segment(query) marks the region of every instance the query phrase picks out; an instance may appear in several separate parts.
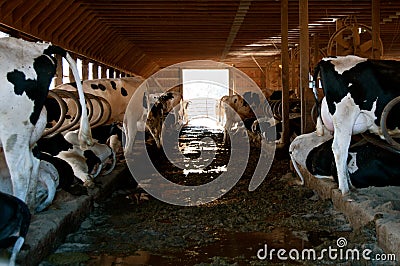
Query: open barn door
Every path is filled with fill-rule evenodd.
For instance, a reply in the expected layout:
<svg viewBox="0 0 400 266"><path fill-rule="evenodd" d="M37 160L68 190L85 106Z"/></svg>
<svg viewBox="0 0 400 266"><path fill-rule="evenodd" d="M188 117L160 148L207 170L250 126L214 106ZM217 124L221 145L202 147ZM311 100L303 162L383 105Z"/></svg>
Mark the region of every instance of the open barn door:
<svg viewBox="0 0 400 266"><path fill-rule="evenodd" d="M204 126L214 128L218 128L218 103L222 96L229 95L229 69L182 69L183 89L183 100L189 102L187 110L187 119L189 124L192 125Z"/></svg>

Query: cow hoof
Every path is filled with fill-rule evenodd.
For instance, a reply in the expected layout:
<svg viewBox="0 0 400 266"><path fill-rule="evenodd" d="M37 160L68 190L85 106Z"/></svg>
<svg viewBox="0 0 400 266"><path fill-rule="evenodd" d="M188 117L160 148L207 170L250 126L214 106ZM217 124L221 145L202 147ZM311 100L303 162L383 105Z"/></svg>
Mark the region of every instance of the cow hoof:
<svg viewBox="0 0 400 266"><path fill-rule="evenodd" d="M342 196L349 196L350 194L350 190L348 189L343 189L339 188L340 192L341 190Z"/></svg>
<svg viewBox="0 0 400 266"><path fill-rule="evenodd" d="M83 186L84 186L88 188L94 188L95 186L95 182L94 184L93 180L88 180L84 182Z"/></svg>

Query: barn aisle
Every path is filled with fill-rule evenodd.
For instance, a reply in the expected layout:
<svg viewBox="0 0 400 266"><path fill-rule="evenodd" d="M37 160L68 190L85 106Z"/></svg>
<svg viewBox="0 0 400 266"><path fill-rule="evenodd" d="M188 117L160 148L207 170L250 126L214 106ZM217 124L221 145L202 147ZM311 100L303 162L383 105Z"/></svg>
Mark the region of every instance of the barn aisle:
<svg viewBox="0 0 400 266"><path fill-rule="evenodd" d="M69 235L61 246L41 263L40 266L57 265L263 265L268 264L283 265L281 261L275 256L263 260L257 257L258 251L267 245L269 250L282 248L287 250L313 248L319 251L330 246L335 247L338 237L346 237L349 248L363 248L367 246L378 253L383 251L377 246L374 228L368 226L355 231L350 226L344 215L334 210L331 200L322 200L311 190L298 184L298 180L290 171L286 150L279 150L266 179L255 192L249 192L247 188L258 159L260 151L257 147L252 147L249 162L242 177L235 187L221 198L206 204L194 207L184 207L167 204L146 195L143 190L136 188L136 184L127 170L125 180L109 198L95 204L94 210L81 225L78 231ZM196 125L182 130L179 145L188 158L195 159L200 148L216 149L216 158L207 171L192 169L185 171L171 165L165 157L160 157L157 150L149 146L150 157L157 161L158 169L173 182L189 185L207 183L222 171L231 151L223 147L221 131L214 131ZM299 261L287 260L284 265L310 265L310 261ZM205 136L210 137L216 142L205 143L200 140ZM328 259L320 263L333 264Z"/></svg>

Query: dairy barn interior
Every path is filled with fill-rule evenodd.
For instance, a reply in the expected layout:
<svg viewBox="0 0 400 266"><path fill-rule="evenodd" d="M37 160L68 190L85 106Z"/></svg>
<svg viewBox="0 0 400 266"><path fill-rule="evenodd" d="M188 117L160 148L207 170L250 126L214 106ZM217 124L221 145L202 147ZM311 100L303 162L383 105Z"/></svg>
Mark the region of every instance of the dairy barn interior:
<svg viewBox="0 0 400 266"><path fill-rule="evenodd" d="M400 2L393 0L325 1L303 0L212 0L140 1L120 0L28 1L0 1L0 67L2 82L0 134L2 156L0 214L0 253L5 265L116 265L398 265L400 258L400 183L398 127L399 122L400 78ZM48 52L50 43L67 51L77 66L76 72L64 53ZM326 134L317 137L316 130L321 113ZM86 122L90 130L86 147L80 146ZM30 140L15 153L11 145L25 138ZM376 123L382 138L368 131ZM37 113L38 119L33 122L31 114ZM339 90L341 98L331 98ZM81 83L84 94L78 92ZM365 90L356 93L353 88Z"/></svg>

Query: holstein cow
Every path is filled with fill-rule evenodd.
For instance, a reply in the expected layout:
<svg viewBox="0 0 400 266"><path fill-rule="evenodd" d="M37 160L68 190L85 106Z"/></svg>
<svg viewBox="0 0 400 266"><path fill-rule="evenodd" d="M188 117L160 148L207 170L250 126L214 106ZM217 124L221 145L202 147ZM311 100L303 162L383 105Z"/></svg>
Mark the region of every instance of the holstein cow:
<svg viewBox="0 0 400 266"><path fill-rule="evenodd" d="M93 145L85 150L80 149L78 139L78 135L76 131L70 131L64 135L66 141L67 141L73 145L73 151L78 154L82 154L86 159L86 163L89 168L89 172L92 172L92 169L91 165L99 165L98 171L94 174L93 178L97 176L101 171L103 175L109 174L115 167L116 163L116 159L115 154L111 147L105 144L99 143L94 139L94 145ZM107 170L106 166L109 166Z"/></svg>
<svg viewBox="0 0 400 266"><path fill-rule="evenodd" d="M100 172L110 157L112 157L111 167L104 174L111 172L115 166L115 155L111 149L111 148L106 145L95 142L92 146L84 150L81 149L78 145L78 135L76 131L71 131L63 135L59 133L50 138L43 138L38 141L39 150L66 161L72 168L74 175L82 181L85 186L94 186L93 180Z"/></svg>
<svg viewBox="0 0 400 266"><path fill-rule="evenodd" d="M143 79L139 77L124 77L122 78L107 78L101 79L87 80L83 81L83 91L90 94L101 97L107 100L111 106L111 116L107 121L103 121L103 124L110 124L114 122L122 122L123 120L126 109L131 98L135 91L140 85L143 81ZM77 83L69 83L60 85L55 88L56 89L71 91L76 90ZM98 106L93 106L95 114L99 112L96 108ZM74 105L70 104L72 105L68 105L69 109L74 109Z"/></svg>
<svg viewBox="0 0 400 266"><path fill-rule="evenodd" d="M175 115L174 118L174 122L170 122L167 116L172 110L175 114L179 112L174 109L180 108L180 103L182 100L182 95L179 93L174 91L170 91L162 94L151 108L148 114L146 122L146 127L149 131L153 137L156 143L157 148L161 148L162 144L162 128L165 121L166 127L170 125L175 127L179 121L178 122Z"/></svg>
<svg viewBox="0 0 400 266"><path fill-rule="evenodd" d="M46 161L41 160L39 164L39 168L35 196L35 206L33 206L35 211L39 212L43 210L49 206L52 202L55 196L56 192L56 188L59 183L59 176L57 171L55 167L51 164ZM0 166L1 170L0 175L0 192L9 194L11 195L13 190L12 185L10 173L7 166L5 159L4 153L2 149L0 149ZM34 155L37 159L37 154L34 150Z"/></svg>
<svg viewBox="0 0 400 266"><path fill-rule="evenodd" d="M349 147L349 156L347 160L347 170L352 184L357 188L362 188L370 186L376 186L380 187L385 186L400 186L400 153L391 152L368 142L361 143L359 142ZM332 148L333 138L332 140L327 141L311 150L306 159L306 166L310 173L319 177L327 177L331 176L337 181L337 176L335 162L331 146Z"/></svg>
<svg viewBox="0 0 400 266"><path fill-rule="evenodd" d="M9 265L15 265L16 257L20 250L24 242L30 225L31 215L28 206L24 202L17 198L11 195L4 193L0 192L0 248L7 248L13 245L12 253L9 261Z"/></svg>
<svg viewBox="0 0 400 266"><path fill-rule="evenodd" d="M45 161L50 163L54 166L58 173L59 180L58 184L57 189L61 189L70 193L73 195L79 196L83 195L87 195L87 188L83 186L83 182L75 176L72 167L65 161L61 159L51 155L48 153L40 151L38 156L41 161Z"/></svg>
<svg viewBox="0 0 400 266"><path fill-rule="evenodd" d="M400 186L400 154L392 152L362 140L351 144L349 149L347 161L347 170L351 181L354 186L358 188L362 188L370 186ZM317 136L315 132L307 134L304 134L298 137L291 143L290 152L293 164L298 174L303 181L303 177L297 166L298 163L305 169L318 178L328 178L337 180L337 172L332 147L333 139L331 135L327 134L321 137Z"/></svg>
<svg viewBox="0 0 400 266"><path fill-rule="evenodd" d="M301 165L306 170L306 162L307 156L311 151L315 147L331 139L333 135L329 134L325 134L321 136L318 136L316 130L314 132L303 134L295 138L291 143L289 147L289 153L293 166L301 179L301 184L304 184L304 179L297 164Z"/></svg>
<svg viewBox="0 0 400 266"><path fill-rule="evenodd" d="M113 123L108 125L102 125L92 129L92 137L100 143L103 144L107 144L113 151L118 161L123 158L123 150L122 145L123 135L123 131L122 124L113 122L115 123Z"/></svg>
<svg viewBox="0 0 400 266"><path fill-rule="evenodd" d="M235 123L243 121L247 119L255 118L256 116L253 111L250 105L244 100L242 96L238 95L233 95L229 96L224 96L220 99L219 108L222 108L222 111L219 112L220 115L225 115L224 135L223 139L225 143L228 141L228 133L231 129L234 124Z"/></svg>
<svg viewBox="0 0 400 266"><path fill-rule="evenodd" d="M334 137L332 148L337 169L339 188L343 194L349 192L349 177L347 169L347 163L348 151L352 134L362 133L368 130L377 134L381 134L380 120L384 107L393 99L400 96L400 62L389 60L375 60L362 58L352 55L341 57L331 57L322 59L315 68L314 77L314 93L318 104L318 98L315 83L319 74L320 76L325 97L322 102L321 113L317 120L317 134L323 135L322 121L329 131L333 131ZM390 116L386 126L390 129L394 129L400 125L400 119L398 115ZM395 114L399 114L400 110L400 106L398 105L391 110Z"/></svg>
<svg viewBox="0 0 400 266"><path fill-rule="evenodd" d="M56 60L51 54L60 54L67 59L77 81L81 80L75 62L67 52L59 47L46 43L34 43L14 38L0 38L0 76L1 80L0 101L0 143L4 150L5 156L11 177L13 191L13 195L26 202L29 208L33 209L35 205L35 197L39 167L39 160L32 155L32 148L35 142L41 137L46 125L46 111L43 106L47 96L50 83L56 71ZM83 108L79 137L81 146L91 146L92 142L89 125L85 108ZM81 106L85 106L82 87L78 86Z"/></svg>

